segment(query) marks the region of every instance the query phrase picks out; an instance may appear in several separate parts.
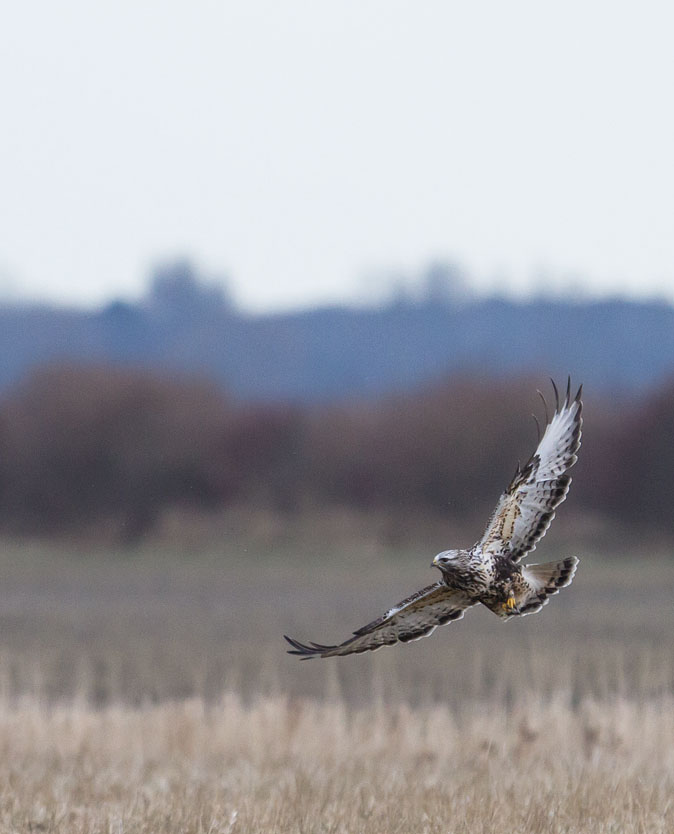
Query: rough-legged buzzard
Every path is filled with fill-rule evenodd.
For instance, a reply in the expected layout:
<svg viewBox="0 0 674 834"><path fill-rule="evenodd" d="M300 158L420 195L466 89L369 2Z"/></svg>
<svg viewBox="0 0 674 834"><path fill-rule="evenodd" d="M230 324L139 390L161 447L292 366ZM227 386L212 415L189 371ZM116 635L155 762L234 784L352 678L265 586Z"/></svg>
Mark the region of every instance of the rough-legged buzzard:
<svg viewBox="0 0 674 834"><path fill-rule="evenodd" d="M533 550L548 528L554 516L556 507L565 499L571 480L567 470L576 462L581 439L582 385L573 397L569 379L564 400L560 402L557 388L553 381L556 409L550 420L546 414L546 429L535 452L523 468L518 468L507 490L503 493L481 540L467 550L447 550L434 557L432 565L440 569L443 578L397 604L376 620L354 632L353 636L338 645L304 644L285 636L292 648L289 652L302 658L339 656L375 650L383 646L418 639L434 631L436 627L461 618L466 609L480 602L503 619L537 612L555 592L571 583L578 561L577 557L568 557L558 562L530 565L519 564L522 557Z"/></svg>

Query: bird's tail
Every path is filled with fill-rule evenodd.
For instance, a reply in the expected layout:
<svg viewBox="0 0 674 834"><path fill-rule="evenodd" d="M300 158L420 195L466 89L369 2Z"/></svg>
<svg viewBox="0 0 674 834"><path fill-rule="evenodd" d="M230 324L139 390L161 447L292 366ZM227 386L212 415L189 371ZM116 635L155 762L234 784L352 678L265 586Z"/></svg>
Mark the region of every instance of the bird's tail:
<svg viewBox="0 0 674 834"><path fill-rule="evenodd" d="M562 588L567 586L571 583L579 561L577 557L568 557L560 561L542 564L526 565L522 567L522 574L531 590L523 598L517 601L518 614L525 615L537 611L546 603L549 596L556 593Z"/></svg>

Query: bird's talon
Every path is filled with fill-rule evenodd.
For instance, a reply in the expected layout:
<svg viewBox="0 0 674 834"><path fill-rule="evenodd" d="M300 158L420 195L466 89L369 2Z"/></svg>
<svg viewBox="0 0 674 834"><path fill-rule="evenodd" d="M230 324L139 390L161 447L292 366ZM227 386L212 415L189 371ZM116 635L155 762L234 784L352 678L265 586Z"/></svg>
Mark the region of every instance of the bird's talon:
<svg viewBox="0 0 674 834"><path fill-rule="evenodd" d="M514 597L510 596L503 604L503 609L507 611L513 611L516 607L516 601Z"/></svg>

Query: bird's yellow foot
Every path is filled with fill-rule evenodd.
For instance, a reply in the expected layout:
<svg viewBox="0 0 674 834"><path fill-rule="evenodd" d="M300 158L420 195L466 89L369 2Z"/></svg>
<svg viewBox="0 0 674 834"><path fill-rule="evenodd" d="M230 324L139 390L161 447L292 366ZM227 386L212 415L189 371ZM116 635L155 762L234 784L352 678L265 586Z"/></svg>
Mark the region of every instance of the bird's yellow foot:
<svg viewBox="0 0 674 834"><path fill-rule="evenodd" d="M514 597L510 596L502 606L505 611L510 612L516 610L516 601Z"/></svg>

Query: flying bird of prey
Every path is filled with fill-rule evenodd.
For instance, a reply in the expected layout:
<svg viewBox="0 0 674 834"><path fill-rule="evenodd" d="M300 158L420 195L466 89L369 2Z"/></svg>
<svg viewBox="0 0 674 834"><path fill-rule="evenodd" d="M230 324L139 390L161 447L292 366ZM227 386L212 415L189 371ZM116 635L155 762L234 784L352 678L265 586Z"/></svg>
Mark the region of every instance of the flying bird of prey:
<svg viewBox="0 0 674 834"><path fill-rule="evenodd" d="M562 402L553 380L556 408L550 420L546 409L546 428L536 450L524 467L518 466L512 481L501 497L481 539L469 549L447 550L435 556L431 565L441 570L441 579L395 605L382 616L354 632L350 638L338 645L305 644L285 636L292 649L288 652L302 658L339 656L375 650L383 646L412 641L431 633L439 626L461 618L465 610L480 602L504 620L540 611L550 596L571 583L579 560L574 556L552 563L523 565L520 560L534 549L549 527L557 507L566 497L571 481L568 471L576 461L581 439L582 385L573 397L569 378L565 397Z"/></svg>

